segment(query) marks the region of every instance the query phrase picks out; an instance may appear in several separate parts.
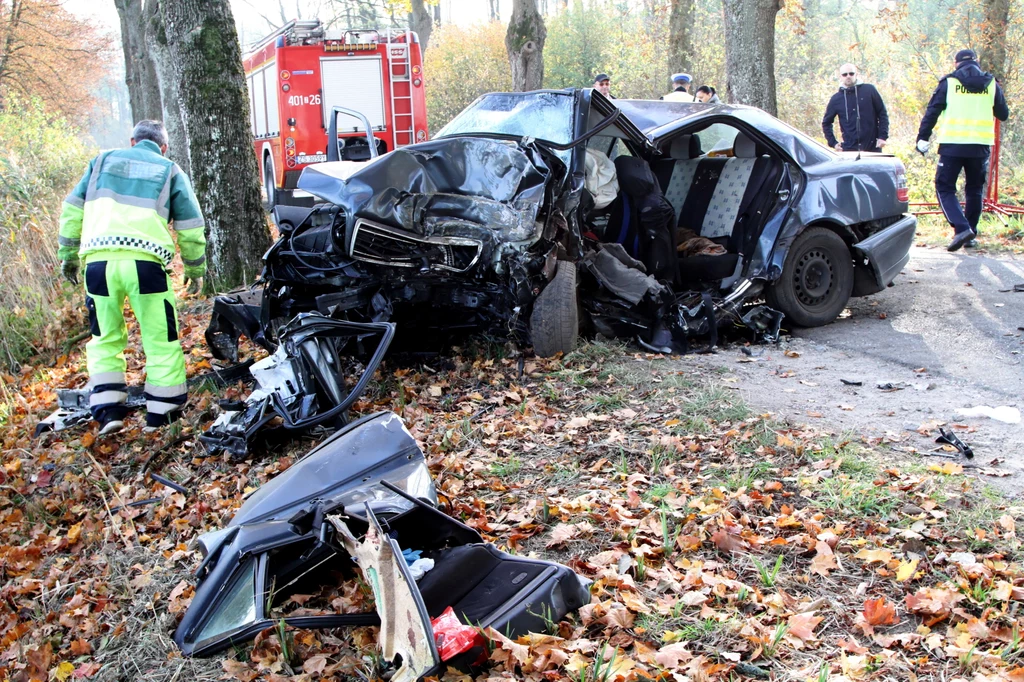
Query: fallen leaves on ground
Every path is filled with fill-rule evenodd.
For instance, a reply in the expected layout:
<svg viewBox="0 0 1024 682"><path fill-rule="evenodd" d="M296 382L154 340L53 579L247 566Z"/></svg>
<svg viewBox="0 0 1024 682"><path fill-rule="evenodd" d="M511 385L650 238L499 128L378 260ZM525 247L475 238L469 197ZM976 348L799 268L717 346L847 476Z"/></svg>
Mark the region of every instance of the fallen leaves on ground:
<svg viewBox="0 0 1024 682"><path fill-rule="evenodd" d="M396 410L418 440L454 515L506 550L566 563L591 582L592 602L547 630L514 640L490 630L490 657L476 679L636 681L640 680L821 679L928 679L1020 680L1023 660L1018 613L1024 592L1016 527L1021 509L992 503L954 464L873 468L865 448L818 431L789 428L730 403L736 398L693 370L690 358L667 359L599 343L559 360L518 359L500 352L464 349L421 366L386 363L355 411ZM193 542L199 534L224 527L245 495L287 468L317 442L301 436L241 463L205 456L196 438L214 416L217 399L245 397L244 385L194 396L180 442L162 451L171 434L145 435L137 414L115 438L96 438L94 425L32 440L33 424L54 409L54 390L86 383L80 346L50 368L41 362L3 380L15 395L0 431L3 459L0 475L0 678L20 682L55 679L328 680L381 678L375 628L322 631L271 628L237 649L208 661L182 659L169 638L193 594L192 572L200 560ZM366 593L351 581L294 596L282 607L295 614L366 609ZM209 303L197 300L182 307L182 335L191 374L211 367L202 336ZM165 489L144 475L143 463L187 487L187 496ZM132 383L142 383L142 357L136 336L127 356ZM469 680L466 674L448 670L443 680Z"/></svg>

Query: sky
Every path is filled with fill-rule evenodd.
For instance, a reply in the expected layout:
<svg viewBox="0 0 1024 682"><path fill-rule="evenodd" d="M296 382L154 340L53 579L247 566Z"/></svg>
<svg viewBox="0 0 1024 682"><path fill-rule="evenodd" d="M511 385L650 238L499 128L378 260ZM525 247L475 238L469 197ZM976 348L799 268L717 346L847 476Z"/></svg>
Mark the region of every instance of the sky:
<svg viewBox="0 0 1024 682"><path fill-rule="evenodd" d="M298 14L292 9L298 6L305 18L311 16L317 7L325 4L325 0L231 0L233 14L242 34L248 36L269 33L260 14L276 18L280 16L280 7L283 2L289 17ZM485 22L488 17L487 0L440 0L442 22L463 25ZM119 30L119 20L113 0L65 0L64 5L68 10L81 17L93 19L99 24L115 31ZM499 0L502 19L507 19L511 9L511 0ZM242 45L244 52L248 45Z"/></svg>

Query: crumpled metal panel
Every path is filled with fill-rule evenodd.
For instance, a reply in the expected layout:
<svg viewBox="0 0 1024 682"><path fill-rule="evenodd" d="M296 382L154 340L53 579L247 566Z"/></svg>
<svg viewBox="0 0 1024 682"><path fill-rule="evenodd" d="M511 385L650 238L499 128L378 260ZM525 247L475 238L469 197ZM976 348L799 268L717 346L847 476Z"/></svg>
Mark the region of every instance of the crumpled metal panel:
<svg viewBox="0 0 1024 682"><path fill-rule="evenodd" d="M316 499L340 502L348 506L373 499L378 492L395 501L396 511L411 508L410 503L380 487L378 482L385 478L413 495L436 505L437 501L435 490L417 443L396 414L384 411L362 419L334 434L285 471L255 491L238 510L228 525L233 526L287 518Z"/></svg>
<svg viewBox="0 0 1024 682"><path fill-rule="evenodd" d="M537 213L543 200L548 170L538 152L526 152L513 142L471 137L461 137L436 140L392 151L352 173L349 167L336 167L335 163L319 164L305 168L297 187L344 208L349 233L360 217L424 236L440 233L447 218L467 222L509 233L509 240L523 239L534 232Z"/></svg>

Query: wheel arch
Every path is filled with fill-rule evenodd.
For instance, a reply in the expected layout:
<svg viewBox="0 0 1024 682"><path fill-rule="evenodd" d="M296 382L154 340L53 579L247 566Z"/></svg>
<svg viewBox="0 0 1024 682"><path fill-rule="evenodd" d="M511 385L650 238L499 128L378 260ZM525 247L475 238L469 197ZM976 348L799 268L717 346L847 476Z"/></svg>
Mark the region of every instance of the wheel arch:
<svg viewBox="0 0 1024 682"><path fill-rule="evenodd" d="M274 158L272 146L270 141L264 141L260 151L260 172L262 176L265 163L269 157L273 174L275 179L275 186L277 183L277 173L276 162Z"/></svg>
<svg viewBox="0 0 1024 682"><path fill-rule="evenodd" d="M782 267L778 278L772 281L765 292L768 305L781 311L795 324L806 327L814 327L829 323L839 315L851 296L856 280L856 267L850 246L855 236L848 227L833 221L814 221L802 227L792 238L781 261ZM801 262L796 254L806 253L806 242L813 238L809 233L812 229L817 235L828 234L828 241L839 241L833 246L836 250L845 246L848 259L842 258L828 268L834 272L839 271L840 280L832 280L838 293L830 299L833 284L820 300L805 302L800 300L798 289L808 282L813 289L819 285L797 273ZM807 290L812 297L818 295L812 290ZM833 249L833 259L840 255ZM825 243L816 248L826 248ZM803 243L804 247L797 246L798 242Z"/></svg>
<svg viewBox="0 0 1024 682"><path fill-rule="evenodd" d="M826 218L819 218L805 225L797 234L798 235L810 228L818 227L825 228L835 233L842 238L849 249L857 241L854 233L850 227L837 220Z"/></svg>

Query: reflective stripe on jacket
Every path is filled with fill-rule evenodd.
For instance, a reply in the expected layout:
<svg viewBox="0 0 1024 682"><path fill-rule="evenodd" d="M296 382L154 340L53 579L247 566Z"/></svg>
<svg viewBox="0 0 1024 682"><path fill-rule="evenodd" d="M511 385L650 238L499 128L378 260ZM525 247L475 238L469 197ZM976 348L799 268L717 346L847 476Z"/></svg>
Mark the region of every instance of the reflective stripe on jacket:
<svg viewBox="0 0 1024 682"><path fill-rule="evenodd" d="M996 90L994 79L982 92L971 92L956 78L950 76L947 80L946 99L946 107L940 119L937 141L941 144L970 144L993 145L995 127L993 113Z"/></svg>
<svg viewBox="0 0 1024 682"><path fill-rule="evenodd" d="M205 274L205 225L200 207L188 179L178 166L163 156L155 142L139 141L134 147L102 153L91 161L86 173L64 201L60 224L58 258L67 260L102 251L135 251L155 256L166 266L173 259L175 245L167 226L173 223L185 268L185 276L198 277Z"/></svg>

